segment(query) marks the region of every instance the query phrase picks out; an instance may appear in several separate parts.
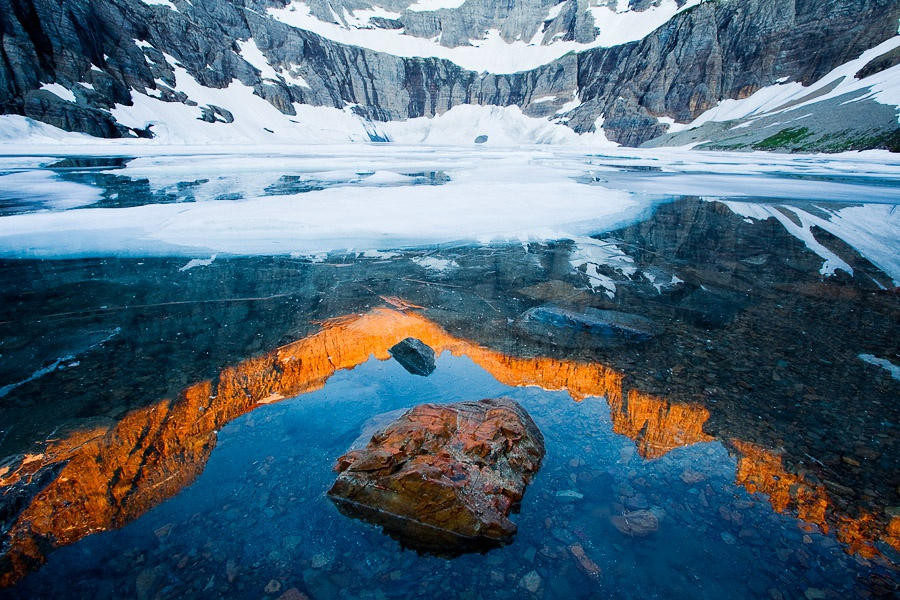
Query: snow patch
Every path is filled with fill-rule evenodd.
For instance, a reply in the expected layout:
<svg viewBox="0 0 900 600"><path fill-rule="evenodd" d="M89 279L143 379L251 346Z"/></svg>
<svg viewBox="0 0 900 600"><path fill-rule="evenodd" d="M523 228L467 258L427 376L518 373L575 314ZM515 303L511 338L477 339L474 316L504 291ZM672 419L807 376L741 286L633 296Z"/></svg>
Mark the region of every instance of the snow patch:
<svg viewBox="0 0 900 600"><path fill-rule="evenodd" d="M793 235L802 241L825 261L821 271L824 275L830 275L839 268L853 275L852 268L813 238L811 227L817 226L843 240L892 279L895 285L900 285L900 254L896 253L897 244L900 239L900 207L888 205L876 205L854 206L836 209L828 206L815 207L828 215L827 219L812 214L796 207L784 207L727 201L726 205L736 214L755 220L764 220L773 216ZM784 214L789 210L802 223L798 225Z"/></svg>
<svg viewBox="0 0 900 600"><path fill-rule="evenodd" d="M459 266L454 260L437 258L438 257L417 257L412 259L412 262L428 270L439 273L444 273L452 269L458 268Z"/></svg>
<svg viewBox="0 0 900 600"><path fill-rule="evenodd" d="M60 84L56 83L42 85L40 89L52 93L60 98L69 102L76 102L76 98L74 93Z"/></svg>
<svg viewBox="0 0 900 600"><path fill-rule="evenodd" d="M211 265L215 260L217 255L213 254L210 258L206 259L192 259L186 264L179 269L180 272L186 271L198 267L205 267Z"/></svg>
<svg viewBox="0 0 900 600"><path fill-rule="evenodd" d="M459 8L464 4L466 0L418 0L417 2L409 6L408 10L415 12L425 12L443 10L450 10Z"/></svg>
<svg viewBox="0 0 900 600"><path fill-rule="evenodd" d="M739 126L749 126L755 118L794 111L822 101L853 93L861 93L854 100L871 98L880 103L900 108L900 65L893 67L860 80L855 77L856 73L873 59L900 46L900 34L863 53L858 58L836 68L808 87L796 82L787 82L784 77L773 85L762 88L747 98L739 100L729 99L722 101L715 107L705 112L685 127L694 128L711 121L716 122L743 119L752 120Z"/></svg>
<svg viewBox="0 0 900 600"><path fill-rule="evenodd" d="M448 48L440 45L440 38L427 39L406 35L403 30L388 30L372 27L368 20L362 21L363 12L345 13L344 19L335 14L334 22L322 21L312 15L309 5L299 0L294 0L282 8L268 8L268 15L288 25L315 33L336 42L403 57L435 57L449 60L467 70L504 74L535 69L554 61L571 52L577 52L596 47L615 45L641 39L680 12L698 4L701 0L688 0L679 10L676 0L664 0L660 5L641 12L627 11L619 14L605 7L594 7L590 9L600 29L599 37L590 43L581 43L555 40L549 45L538 44L543 34L538 33L532 41L505 42L496 29L489 30L483 39L470 41L470 45ZM409 10L428 11L458 8L464 4L459 0L419 0ZM549 16L561 10L561 4L550 9Z"/></svg>
<svg viewBox="0 0 900 600"><path fill-rule="evenodd" d="M582 237L573 240L574 248L569 258L570 263L576 271L585 275L589 285L594 292L602 292L614 299L617 288L613 278L601 272L601 267L606 267L615 271L629 279L636 271L633 259L612 242L588 237Z"/></svg>
<svg viewBox="0 0 900 600"><path fill-rule="evenodd" d="M166 7L177 12L178 10L176 6L169 0L142 0L146 5L153 6L161 6Z"/></svg>
<svg viewBox="0 0 900 600"><path fill-rule="evenodd" d="M642 39L670 20L679 13L699 4L702 0L688 0L680 8L675 0L663 0L658 6L654 6L643 11L633 11L627 9L628 1L617 2L617 7L615 11L606 6L593 6L589 8L594 20L595 25L599 30L599 37L592 45L605 47L618 45ZM624 7L620 12L619 7Z"/></svg>

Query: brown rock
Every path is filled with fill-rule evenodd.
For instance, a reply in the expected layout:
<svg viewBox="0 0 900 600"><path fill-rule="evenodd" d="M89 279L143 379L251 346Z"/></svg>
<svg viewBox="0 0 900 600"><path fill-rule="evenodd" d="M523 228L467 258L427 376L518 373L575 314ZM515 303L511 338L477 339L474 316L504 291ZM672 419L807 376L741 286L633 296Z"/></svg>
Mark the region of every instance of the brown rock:
<svg viewBox="0 0 900 600"><path fill-rule="evenodd" d="M582 545L577 543L570 546L569 550L574 558L579 569L590 578L595 580L599 580L602 573L600 567L586 555Z"/></svg>
<svg viewBox="0 0 900 600"><path fill-rule="evenodd" d="M542 435L526 411L512 400L500 398L446 405L423 404L415 407L375 435L365 448L350 451L339 459L335 468L340 474L328 494L342 513L377 524L406 546L421 551L444 555L485 550L511 541L517 527L507 516L517 508L527 485L539 468L544 452Z"/></svg>

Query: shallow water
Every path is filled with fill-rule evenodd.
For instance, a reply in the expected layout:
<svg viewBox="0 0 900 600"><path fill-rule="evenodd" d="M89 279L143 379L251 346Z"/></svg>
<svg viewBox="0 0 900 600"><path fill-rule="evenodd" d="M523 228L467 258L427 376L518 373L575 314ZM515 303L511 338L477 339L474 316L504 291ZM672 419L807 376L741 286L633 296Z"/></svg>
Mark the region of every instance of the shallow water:
<svg viewBox="0 0 900 600"><path fill-rule="evenodd" d="M202 476L181 494L120 530L95 535L53 554L39 574L25 580L18 592L39 596L131 595L139 585L141 595L176 598L190 596L261 597L266 586L304 589L314 598L348 597L365 598L418 596L503 598L522 597L522 578L534 570L539 576L539 597L709 598L762 596L771 589L793 598L812 588L847 597L859 586L856 576L869 574L834 539L774 511L768 503L735 483L736 461L718 441L679 447L654 460L642 458L629 437L615 434L607 403L593 397L577 403L566 393L504 386L468 358L443 354L434 373L426 378L410 375L395 362L371 360L353 370L335 374L322 391L257 409L225 426ZM341 516L324 494L335 478L331 467L358 435L367 419L422 402L447 402L502 396L512 397L526 407L546 437L547 454L539 475L529 488L517 519L519 531L513 543L500 549L450 560L415 554L372 527ZM642 538L624 535L611 524L610 516L651 509L661 521L659 531ZM577 545L603 570L599 579L583 574L570 548Z"/></svg>
<svg viewBox="0 0 900 600"><path fill-rule="evenodd" d="M754 168L769 190L780 179L818 187L820 199L766 200L736 194L728 201L677 195L655 200L626 224L588 236L487 244L441 244L376 252L334 248L312 255L66 256L0 260L0 487L3 597L277 597L294 588L311 598L452 597L870 598L896 595L900 557L899 382L891 368L900 363L899 251L893 171L873 169L857 188L842 164L774 161ZM423 402L442 403L503 395L516 399L531 413L547 441L546 461L522 501L515 540L504 548L447 560L407 551L377 528L340 515L324 494L335 478L332 468L372 418ZM712 187L700 166L661 179L656 171L616 168L625 158L563 156L536 158L562 161L567 178L587 178L603 160L606 179ZM389 346L411 335L438 351L437 369L428 378L410 375L386 353ZM404 172L428 181L434 172L465 179L443 156L425 161L389 155L385 163L360 165L360 173ZM40 160L79 177L126 172L138 161L64 163ZM642 536L624 534L615 524L650 511L659 528ZM880 193L876 203L824 202L843 187ZM143 163L175 189L184 178L166 161ZM19 215L47 208L34 197L11 201ZM333 171L344 173L358 157L344 157ZM287 355L303 367L292 371L279 367ZM465 154L450 154L453 165L474 161ZM600 568L594 577L581 556ZM264 178L286 174L273 166Z"/></svg>

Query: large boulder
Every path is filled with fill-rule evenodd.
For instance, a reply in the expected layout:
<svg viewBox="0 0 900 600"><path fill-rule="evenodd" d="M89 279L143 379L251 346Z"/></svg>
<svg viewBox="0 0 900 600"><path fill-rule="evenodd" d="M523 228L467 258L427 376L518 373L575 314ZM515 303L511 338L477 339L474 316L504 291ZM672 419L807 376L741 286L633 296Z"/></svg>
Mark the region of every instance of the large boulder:
<svg viewBox="0 0 900 600"><path fill-rule="evenodd" d="M500 398L444 405L424 404L414 407L372 437L365 447L350 451L338 459L335 469L340 474L328 494L343 514L377 524L405 546L419 551L448 556L474 551L483 551L510 542L516 533L516 525L508 518L511 512L517 511L525 490L540 466L544 453L543 437L532 419L520 405L510 399Z"/></svg>

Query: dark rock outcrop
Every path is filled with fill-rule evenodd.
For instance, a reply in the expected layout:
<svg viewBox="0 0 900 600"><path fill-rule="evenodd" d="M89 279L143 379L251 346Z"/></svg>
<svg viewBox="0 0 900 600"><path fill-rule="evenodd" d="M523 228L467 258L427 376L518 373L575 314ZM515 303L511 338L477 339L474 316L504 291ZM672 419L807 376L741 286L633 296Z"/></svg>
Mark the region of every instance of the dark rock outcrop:
<svg viewBox="0 0 900 600"><path fill-rule="evenodd" d="M517 510L525 489L540 466L544 453L543 437L531 418L520 405L506 397L445 405L424 404L413 408L386 428L376 433L365 448L350 451L339 459L335 468L340 474L328 494L344 514L377 524L407 547L420 551L443 555L485 550L510 542L518 528L508 517L511 512Z"/></svg>
<svg viewBox="0 0 900 600"><path fill-rule="evenodd" d="M891 0L778 0L708 1L683 12L640 41L568 55L531 71L509 74L475 73L443 59L406 58L344 45L275 20L267 11L285 6L280 0L208 0L199 4L175 0L176 10L135 0L0 0L0 114L21 114L65 129L106 137L150 135L150 131L118 124L110 109L132 105L134 94L149 93L161 100L196 107L196 101L176 89L176 67L181 67L201 85L221 89L236 81L250 87L285 115L295 115L295 104L349 108L366 120L386 121L438 115L460 104L518 106L529 117L552 117L576 96L582 104L561 118L577 132L593 131L600 117L609 139L624 145L639 145L668 131L660 116L687 123L722 100L744 98L761 88L786 79L807 84L896 34L900 4ZM540 24L535 17L552 6L532 2L525 12L492 2L470 0L459 11L418 12L405 10L399 20L372 24L392 28L401 23L409 34L432 38L436 30L447 45L472 38L472 29L497 28L504 40L527 39L590 41L597 35L586 4L568 0L554 18ZM251 38L277 75L273 79L242 58L241 44ZM196 118L228 124L228 117L212 108L196 108ZM57 84L72 92L74 101L39 92L44 84ZM851 148L885 146L883 139L870 132ZM864 72L875 72L897 62L893 54ZM331 4L312 2L314 15ZM637 10L653 3L635 2Z"/></svg>

